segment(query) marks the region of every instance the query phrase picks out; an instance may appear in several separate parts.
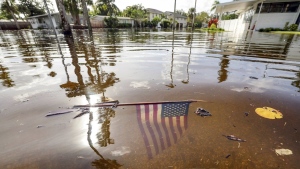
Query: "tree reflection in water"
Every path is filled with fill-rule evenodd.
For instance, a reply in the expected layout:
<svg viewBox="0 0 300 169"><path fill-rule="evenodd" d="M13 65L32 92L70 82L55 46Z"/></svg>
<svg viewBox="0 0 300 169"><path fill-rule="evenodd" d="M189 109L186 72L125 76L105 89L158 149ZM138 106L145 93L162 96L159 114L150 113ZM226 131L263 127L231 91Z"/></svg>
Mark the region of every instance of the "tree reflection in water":
<svg viewBox="0 0 300 169"><path fill-rule="evenodd" d="M229 60L227 55L224 55L221 59L221 61L219 65L220 66L220 70L218 72L219 78L218 76L219 83L226 81L228 77L228 71L227 69L230 61Z"/></svg>
<svg viewBox="0 0 300 169"><path fill-rule="evenodd" d="M296 75L298 78L298 80L293 81L291 84L299 89L298 92L300 92L300 71L296 73Z"/></svg>
<svg viewBox="0 0 300 169"><path fill-rule="evenodd" d="M98 123L102 123L101 128L97 134L98 143L99 143L101 147L105 147L109 144L114 144L114 140L110 138L110 130L109 132L110 126L110 118L115 116L115 111L111 108L99 108L97 114L99 114L99 119ZM95 166L96 168L103 169L114 169L118 168L122 166L115 160L107 159L105 159L93 145L93 143L91 139L92 130L93 112L90 112L89 117L89 124L88 129L87 138L89 145L100 158L101 159L97 159L92 162L92 166Z"/></svg>
<svg viewBox="0 0 300 169"><path fill-rule="evenodd" d="M2 83L3 86L7 87L11 87L15 86L14 81L11 79L10 74L8 71L8 68L1 65L0 66L0 79L3 80Z"/></svg>
<svg viewBox="0 0 300 169"><path fill-rule="evenodd" d="M81 68L78 57L76 49L76 43L80 43L74 41L73 37L66 37L66 41L69 47L72 59L72 63L74 67L74 72L77 78L77 82L73 82L69 81L69 75L66 68L67 83L60 85L62 88L66 89L66 93L68 97L85 96L89 104L91 104L90 99L90 94L102 94L101 102L105 101L105 97L104 93L108 87L112 86L119 81L114 72L108 73L102 70L100 65L104 64L99 60L95 46L92 44L88 46L83 44L78 45L85 54L86 68L87 66L88 72L89 80L84 81L81 72ZM96 135L98 140L98 144L102 147L106 147L110 144L114 144L114 139L110 138L110 118L115 116L115 111L111 108L98 108L96 112L98 116L98 124L101 124L101 128L97 131ZM105 168L110 169L118 168L122 166L115 161L117 160L105 159L93 145L91 138L92 130L93 115L93 111L89 111L89 123L87 135L87 138L89 145L93 150L100 158L93 161L92 164L94 166L101 169ZM92 74L92 69L96 70L95 71L95 75ZM93 59L89 58L89 52ZM63 65L66 67L64 63L64 57L63 59ZM83 36L81 33L79 38Z"/></svg>

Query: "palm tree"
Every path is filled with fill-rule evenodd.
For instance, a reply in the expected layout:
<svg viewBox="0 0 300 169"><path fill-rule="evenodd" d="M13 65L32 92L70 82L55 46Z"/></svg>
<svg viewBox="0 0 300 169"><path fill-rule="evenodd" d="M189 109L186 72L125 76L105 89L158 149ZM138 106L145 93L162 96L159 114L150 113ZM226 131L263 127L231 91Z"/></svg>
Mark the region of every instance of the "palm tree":
<svg viewBox="0 0 300 169"><path fill-rule="evenodd" d="M213 4L212 5L211 11L215 10L218 4L220 4L219 0L215 0Z"/></svg>
<svg viewBox="0 0 300 169"><path fill-rule="evenodd" d="M61 17L62 26L63 34L67 35L68 33L69 35L72 34L71 28L69 23L67 19L65 8L62 1L64 0L56 0L57 7Z"/></svg>
<svg viewBox="0 0 300 169"><path fill-rule="evenodd" d="M64 0L64 3L63 1L65 8L65 10L71 14L74 19L74 25L80 25L80 21L79 14L80 13L79 6L80 2L77 0Z"/></svg>
<svg viewBox="0 0 300 169"><path fill-rule="evenodd" d="M195 12L195 8L190 8L188 11L188 15L187 13L189 21L190 22L191 22L193 18Z"/></svg>
<svg viewBox="0 0 300 169"><path fill-rule="evenodd" d="M107 16L118 15L120 12L119 8L114 4L115 0L97 0L96 2L96 6L99 11L98 15L105 15Z"/></svg>
<svg viewBox="0 0 300 169"><path fill-rule="evenodd" d="M15 14L18 14L18 10L16 5L15 4L15 0L6 0L2 3L1 8L2 12L3 12L7 15L12 17L15 23L16 23L17 29L20 29L20 27L17 21L17 16L16 18Z"/></svg>

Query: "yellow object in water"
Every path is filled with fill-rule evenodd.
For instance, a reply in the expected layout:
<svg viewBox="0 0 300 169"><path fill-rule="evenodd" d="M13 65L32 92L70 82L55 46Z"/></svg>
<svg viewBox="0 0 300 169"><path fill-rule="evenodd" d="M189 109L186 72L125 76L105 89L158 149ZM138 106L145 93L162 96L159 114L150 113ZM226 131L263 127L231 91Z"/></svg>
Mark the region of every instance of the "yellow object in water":
<svg viewBox="0 0 300 169"><path fill-rule="evenodd" d="M261 108L256 108L255 111L257 114L265 118L272 119L279 119L283 118L283 117L282 113L275 109L268 107L265 107Z"/></svg>

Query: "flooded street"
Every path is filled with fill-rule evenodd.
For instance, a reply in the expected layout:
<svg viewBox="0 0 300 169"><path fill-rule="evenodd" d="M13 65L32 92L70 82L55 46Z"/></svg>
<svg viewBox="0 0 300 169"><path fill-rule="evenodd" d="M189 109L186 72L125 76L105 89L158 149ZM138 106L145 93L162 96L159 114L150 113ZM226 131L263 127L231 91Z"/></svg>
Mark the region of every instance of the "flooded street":
<svg viewBox="0 0 300 169"><path fill-rule="evenodd" d="M174 33L170 30L94 29L92 39L86 30L73 30L73 37L66 37L61 34L56 38L52 31L42 30L0 31L0 168L100 168L128 168L133 169L146 168L168 168L172 169L195 168L300 168L299 160L300 152L300 35L251 32L236 36L233 32L210 33L197 31L176 30ZM119 106L115 108L88 108L86 113L74 119L82 110L71 108L75 105L93 104L117 99L121 103L155 102L199 100L185 104L186 113L176 117L155 116L155 110L164 110L162 105ZM255 108L270 107L280 111L284 116L280 119L268 119L258 115ZM200 107L208 111L212 116L200 116L194 113ZM292 151L291 155L276 155L276 149L288 149ZM243 142L226 139L229 134L247 141ZM73 112L46 117L47 113L73 111Z"/></svg>

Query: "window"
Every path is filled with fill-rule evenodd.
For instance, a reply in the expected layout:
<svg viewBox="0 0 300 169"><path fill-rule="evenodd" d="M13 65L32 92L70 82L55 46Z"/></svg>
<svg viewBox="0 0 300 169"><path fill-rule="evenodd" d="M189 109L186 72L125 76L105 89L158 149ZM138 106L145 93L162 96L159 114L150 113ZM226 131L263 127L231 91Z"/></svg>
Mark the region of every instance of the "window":
<svg viewBox="0 0 300 169"><path fill-rule="evenodd" d="M291 3L286 3L286 12L297 12L300 2L289 2Z"/></svg>
<svg viewBox="0 0 300 169"><path fill-rule="evenodd" d="M279 12L283 12L284 7L284 3L273 3L275 4L270 4L269 12L271 13L272 12L277 12L278 13Z"/></svg>
<svg viewBox="0 0 300 169"><path fill-rule="evenodd" d="M261 10L261 13L273 13L290 12L297 12L298 8L299 8L300 2L296 1L298 2L285 2L269 3L263 3ZM257 5L256 13L260 13L259 12L261 6L261 3Z"/></svg>

